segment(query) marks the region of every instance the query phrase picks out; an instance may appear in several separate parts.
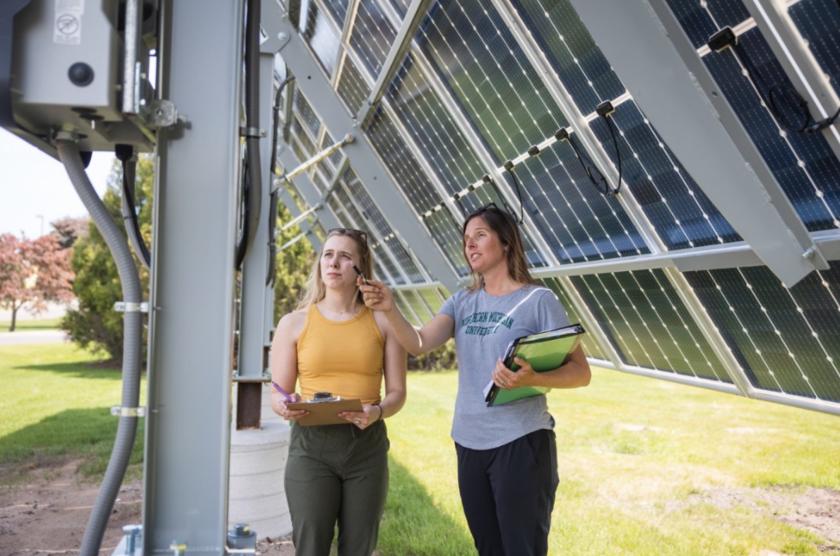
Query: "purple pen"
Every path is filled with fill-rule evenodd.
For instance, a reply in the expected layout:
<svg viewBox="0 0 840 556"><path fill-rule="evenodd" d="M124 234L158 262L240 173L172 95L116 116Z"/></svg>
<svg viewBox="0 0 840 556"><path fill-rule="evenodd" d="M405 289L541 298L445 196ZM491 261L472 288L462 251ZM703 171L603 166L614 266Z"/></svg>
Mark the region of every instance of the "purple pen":
<svg viewBox="0 0 840 556"><path fill-rule="evenodd" d="M293 399L291 395L284 389L278 384L274 381L271 381L272 387L279 393L284 396L284 400L287 401L293 401Z"/></svg>

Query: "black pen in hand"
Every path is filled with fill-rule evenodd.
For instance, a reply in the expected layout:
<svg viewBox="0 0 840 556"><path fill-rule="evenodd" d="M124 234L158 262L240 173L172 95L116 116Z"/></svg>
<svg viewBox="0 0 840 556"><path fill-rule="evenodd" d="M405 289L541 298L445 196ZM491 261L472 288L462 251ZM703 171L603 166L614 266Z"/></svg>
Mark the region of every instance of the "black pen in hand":
<svg viewBox="0 0 840 556"><path fill-rule="evenodd" d="M354 271L356 272L358 276L362 278L364 284L368 286L368 282L367 279L363 273L359 268L358 266L354 264L353 267Z"/></svg>

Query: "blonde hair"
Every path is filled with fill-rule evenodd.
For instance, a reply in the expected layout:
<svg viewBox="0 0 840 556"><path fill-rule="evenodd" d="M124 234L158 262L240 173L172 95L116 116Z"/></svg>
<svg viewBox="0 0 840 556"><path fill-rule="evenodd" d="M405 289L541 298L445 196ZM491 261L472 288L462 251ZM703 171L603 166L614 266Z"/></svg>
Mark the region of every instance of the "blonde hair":
<svg viewBox="0 0 840 556"><path fill-rule="evenodd" d="M320 263L327 240L331 237L338 236L347 237L353 240L357 247L359 254L359 267L366 278L371 278L373 274L373 268L371 252L367 240L367 234L363 231L350 228L338 228L329 230L322 246L313 264L306 288L295 310L307 309L325 298L326 288L321 275Z"/></svg>
<svg viewBox="0 0 840 556"><path fill-rule="evenodd" d="M533 284L537 283L530 274L524 250L522 238L514 218L509 213L498 208L495 204L491 203L480 208L469 215L464 222L462 230L462 249L467 265L471 269L465 252L466 248L465 236L467 226L472 219L479 217L496 233L505 250L508 274L516 282L526 284ZM484 281L481 275L471 270L471 284L467 287L468 291L474 291L484 286Z"/></svg>

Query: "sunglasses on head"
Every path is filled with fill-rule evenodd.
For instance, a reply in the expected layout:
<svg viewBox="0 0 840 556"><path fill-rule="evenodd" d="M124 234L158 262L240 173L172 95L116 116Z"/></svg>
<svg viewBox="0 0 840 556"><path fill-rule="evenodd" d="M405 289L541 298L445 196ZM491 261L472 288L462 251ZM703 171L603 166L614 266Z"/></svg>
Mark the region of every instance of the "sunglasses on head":
<svg viewBox="0 0 840 556"><path fill-rule="evenodd" d="M352 228L333 228L327 231L327 236L329 237L334 235L338 235L349 236L355 238L359 240L365 244L368 242L368 237L365 231Z"/></svg>

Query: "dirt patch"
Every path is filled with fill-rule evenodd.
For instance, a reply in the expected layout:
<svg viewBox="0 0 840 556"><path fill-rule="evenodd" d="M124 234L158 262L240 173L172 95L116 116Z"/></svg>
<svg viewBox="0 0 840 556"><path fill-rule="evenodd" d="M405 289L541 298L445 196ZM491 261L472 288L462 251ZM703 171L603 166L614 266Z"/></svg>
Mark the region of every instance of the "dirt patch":
<svg viewBox="0 0 840 556"><path fill-rule="evenodd" d="M740 488L724 487L711 489L692 495L688 502L706 502L723 509L744 506L761 513L768 514L781 521L812 532L826 539L830 543L822 548L827 551L840 552L840 491L831 489L784 487L779 486L762 488Z"/></svg>
<svg viewBox="0 0 840 556"><path fill-rule="evenodd" d="M22 471L9 468L0 469L5 478L14 477L14 484L0 486L0 555L9 556L39 554L77 554L88 519L100 485L80 478L78 471L81 461L64 461L45 465L43 461L34 469ZM141 523L142 489L139 479L125 483L120 490L103 539L101 554L111 554L121 540L123 525ZM258 553L276 556L292 556L294 552L290 539L263 539L258 542Z"/></svg>

